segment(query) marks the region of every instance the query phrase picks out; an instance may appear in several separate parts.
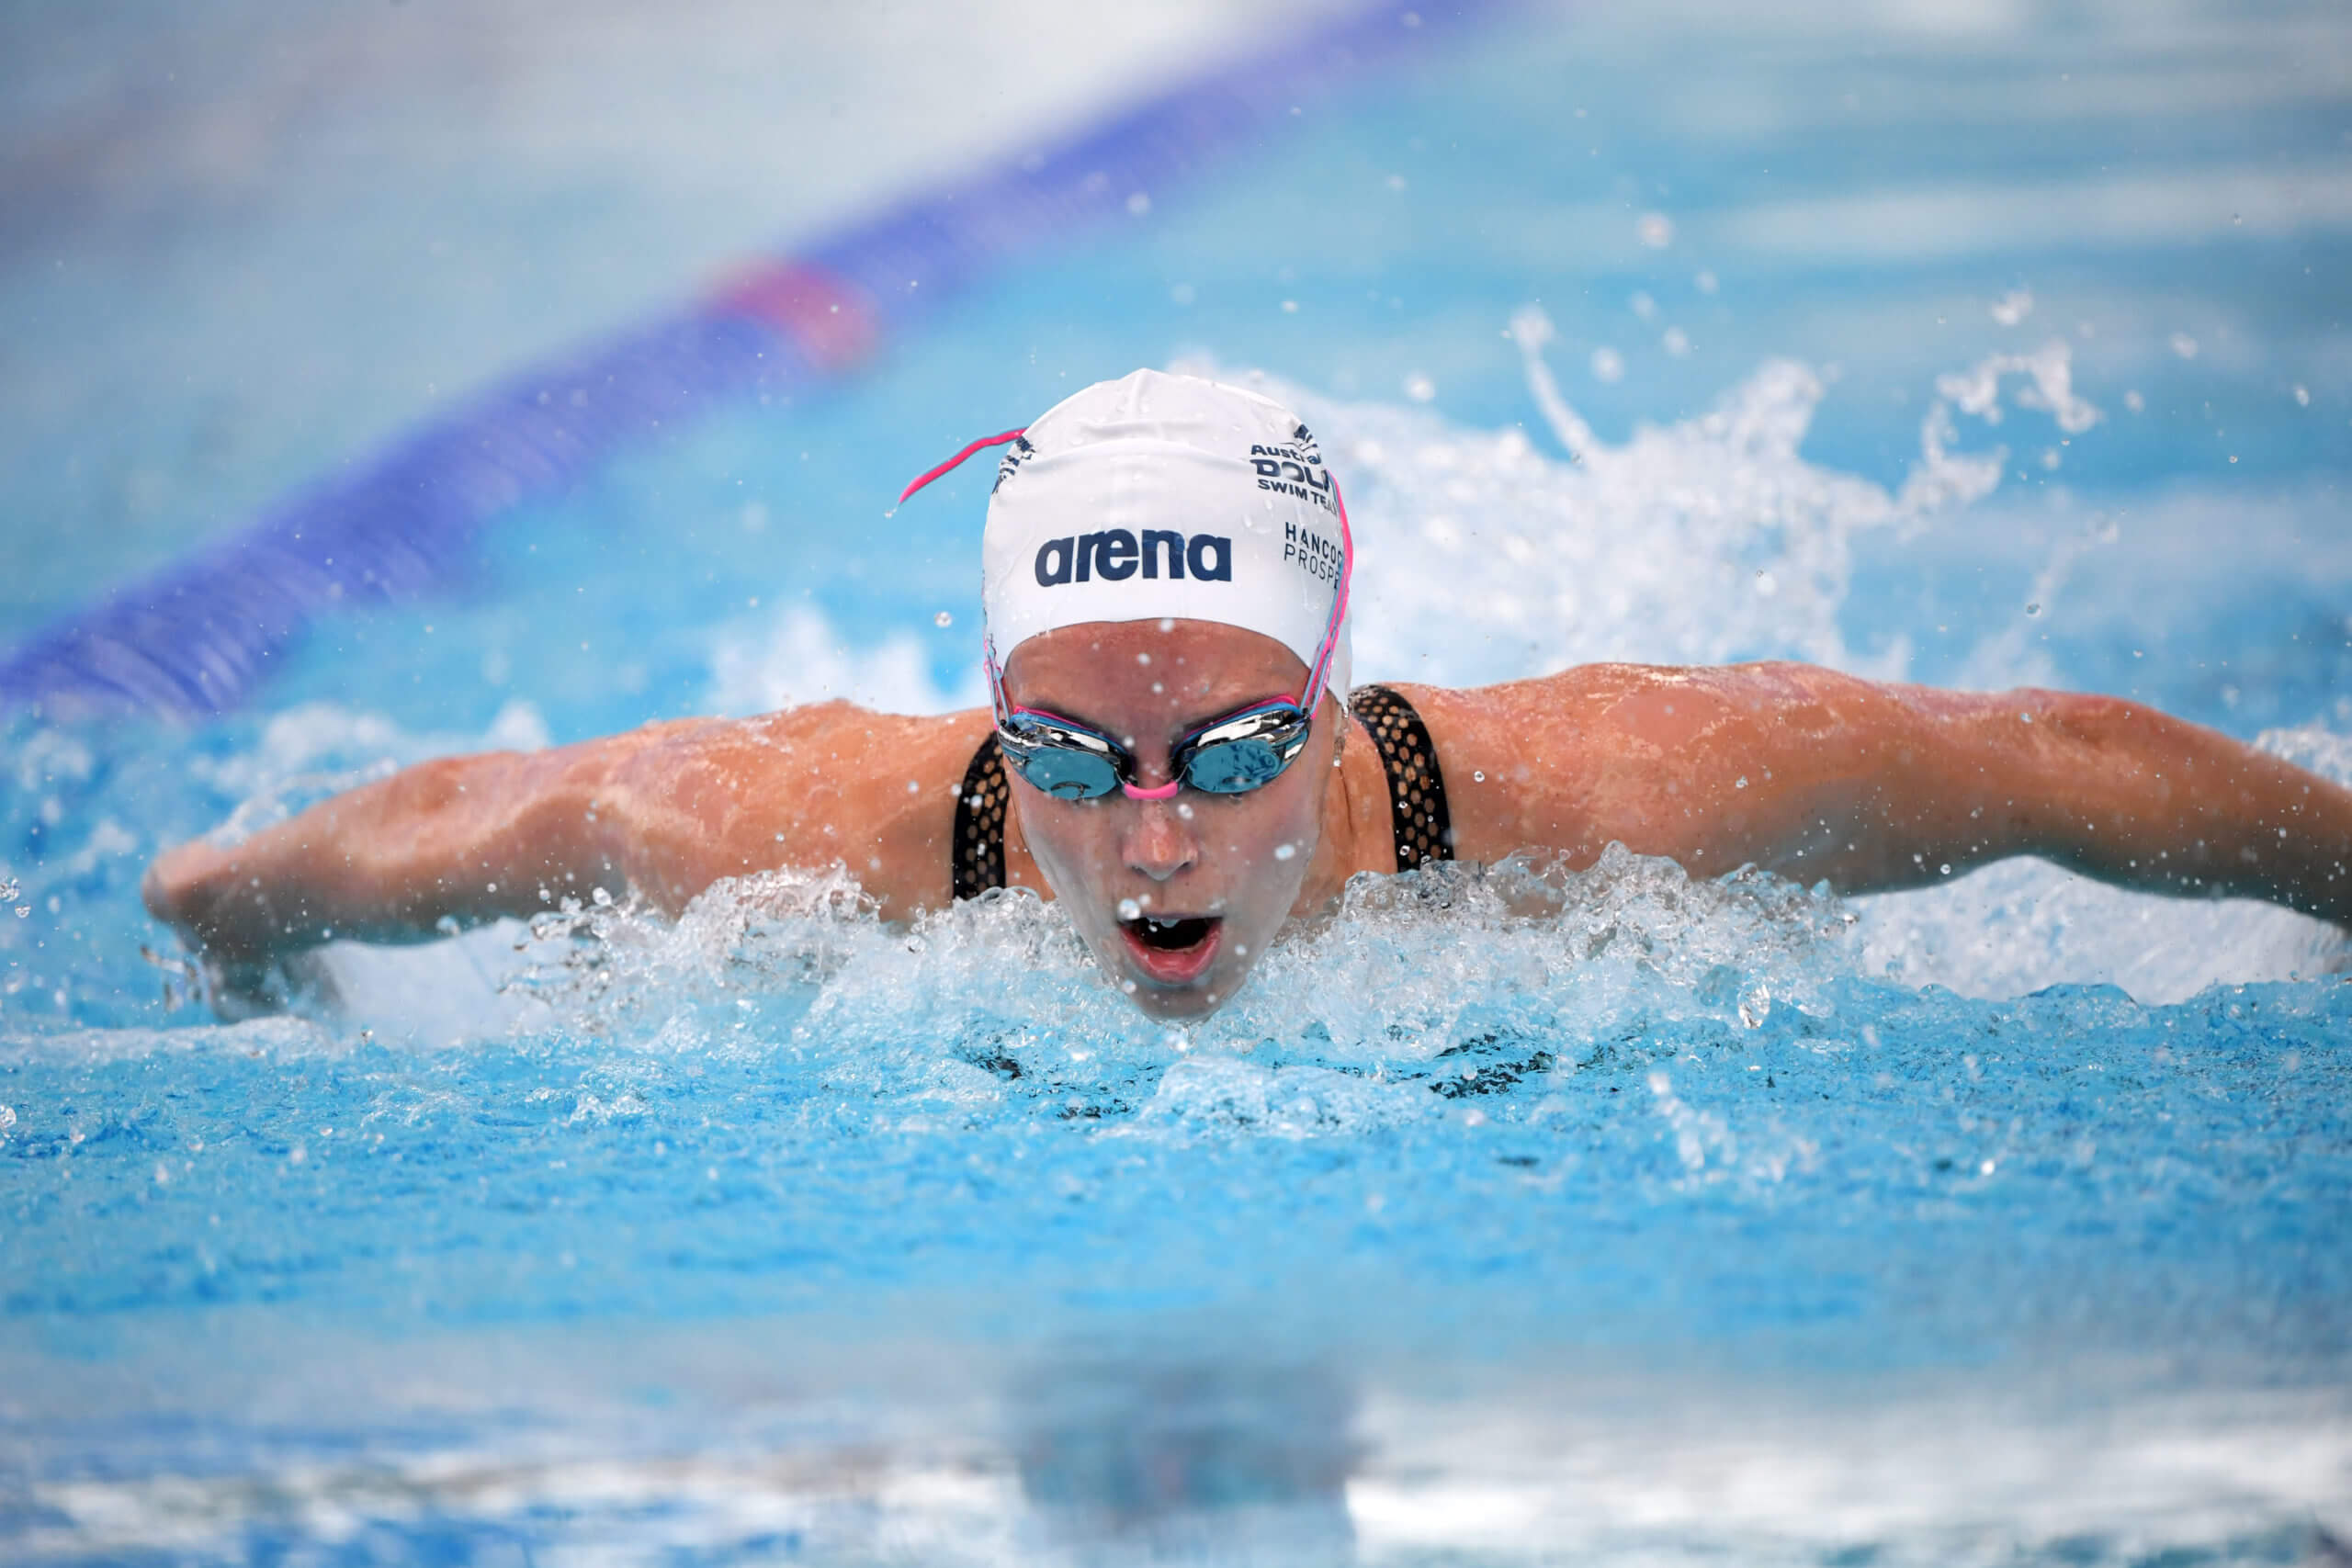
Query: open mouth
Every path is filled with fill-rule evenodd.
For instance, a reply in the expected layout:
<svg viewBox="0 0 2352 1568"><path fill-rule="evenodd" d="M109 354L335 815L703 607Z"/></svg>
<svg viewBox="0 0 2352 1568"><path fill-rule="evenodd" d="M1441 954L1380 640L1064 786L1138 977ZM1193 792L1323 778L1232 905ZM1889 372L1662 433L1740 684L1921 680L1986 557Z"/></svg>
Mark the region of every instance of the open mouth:
<svg viewBox="0 0 2352 1568"><path fill-rule="evenodd" d="M1223 920L1216 917L1182 917L1162 919L1147 916L1119 922L1122 934L1137 966L1154 981L1166 985L1182 985L1195 979L1206 970L1216 953Z"/></svg>

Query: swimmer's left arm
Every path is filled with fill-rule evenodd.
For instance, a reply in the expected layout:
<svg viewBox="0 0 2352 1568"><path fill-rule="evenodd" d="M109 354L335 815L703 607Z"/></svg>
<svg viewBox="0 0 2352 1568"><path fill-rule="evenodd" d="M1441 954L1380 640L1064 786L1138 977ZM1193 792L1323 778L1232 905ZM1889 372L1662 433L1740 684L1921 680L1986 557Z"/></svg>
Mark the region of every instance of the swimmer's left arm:
<svg viewBox="0 0 2352 1568"><path fill-rule="evenodd" d="M2176 896L2261 897L2337 921L2352 920L2352 792L2213 731L2118 698L2031 690L1985 695L1874 682L1802 664L1769 663L1711 670L1604 665L1470 693L1416 692L1439 743L1463 859L1489 859L1524 846L1555 847L1585 864L1612 840L1706 875L1749 864L1849 894L1926 886L2008 855L2036 855L2114 884Z"/></svg>

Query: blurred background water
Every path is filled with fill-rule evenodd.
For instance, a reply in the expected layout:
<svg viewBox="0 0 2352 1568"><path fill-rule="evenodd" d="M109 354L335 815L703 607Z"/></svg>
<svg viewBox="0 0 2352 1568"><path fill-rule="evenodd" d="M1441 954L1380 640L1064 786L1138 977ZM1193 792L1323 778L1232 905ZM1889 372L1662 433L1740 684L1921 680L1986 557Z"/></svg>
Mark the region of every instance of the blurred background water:
<svg viewBox="0 0 2352 1568"><path fill-rule="evenodd" d="M1168 1036L1103 990L1051 911L1002 902L890 932L836 878L773 877L711 899L674 928L618 907L390 953L340 946L298 972L288 1013L217 1021L135 891L162 844L273 816L400 761L842 694L915 712L975 702L977 473L888 512L908 475L1091 380L1152 363L1259 378L1306 415L1346 475L1360 536L1358 664L1364 677L1481 682L1598 659L1810 658L1877 676L2132 694L2352 780L2352 29L2338 6L1883 2L1771 12L1709 5L1524 6L1441 28L1414 62L1312 101L1235 154L968 293L825 396L736 406L623 451L569 492L502 517L453 591L321 619L245 709L199 726L7 716L0 761L0 1546L19 1562L410 1561L2336 1562L2352 1534L2350 1026L2342 933L2278 910L2129 897L2023 862L1922 893L1843 903L1761 879L1700 885L1632 859L1362 891L1203 1030ZM549 6L206 4L0 11L0 626L22 635L210 541L521 367L677 303L719 276L1343 14L1330 7Z"/></svg>

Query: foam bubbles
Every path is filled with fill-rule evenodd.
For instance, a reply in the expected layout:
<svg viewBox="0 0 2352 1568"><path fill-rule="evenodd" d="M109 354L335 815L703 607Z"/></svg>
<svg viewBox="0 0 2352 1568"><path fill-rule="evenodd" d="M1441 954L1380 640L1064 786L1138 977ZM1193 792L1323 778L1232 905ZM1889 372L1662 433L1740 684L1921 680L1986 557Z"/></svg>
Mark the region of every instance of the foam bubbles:
<svg viewBox="0 0 2352 1568"><path fill-rule="evenodd" d="M1398 877L1359 876L1332 917L1286 932L1230 1005L1178 1034L1152 1021L1108 983L1059 908L1015 890L954 906L900 931L882 925L847 874L773 873L718 885L673 925L633 907L568 906L537 920L491 989L519 1015L482 1014L492 1031L609 1037L659 1061L697 1052L822 1062L837 1085L892 1099L1030 1099L1059 1114L1140 1115L1140 1129L1303 1137L1437 1112L1446 1102L1566 1070L1590 1041L1637 1034L1668 1057L1700 1037L1728 1041L1760 1028L1783 1005L1793 1018L1833 1016L1835 987L1853 973L1846 913L1833 901L1760 874L1696 882L1673 864L1612 849L1589 871L1521 856L1489 870L1449 864ZM625 1085L595 1093L599 1108L625 1103Z"/></svg>

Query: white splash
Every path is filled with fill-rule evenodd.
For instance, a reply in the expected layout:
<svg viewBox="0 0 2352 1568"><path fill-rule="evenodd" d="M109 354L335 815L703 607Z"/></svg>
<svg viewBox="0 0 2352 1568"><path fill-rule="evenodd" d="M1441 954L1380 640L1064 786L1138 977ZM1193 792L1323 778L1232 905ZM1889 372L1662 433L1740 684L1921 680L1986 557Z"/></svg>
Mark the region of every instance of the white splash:
<svg viewBox="0 0 2352 1568"><path fill-rule="evenodd" d="M2073 391L2070 346L2063 340L2052 339L2038 351L2024 355L1998 354L1984 358L1966 372L1939 376L1936 383L1938 392L1966 412L1996 425L2003 418L1999 399L2002 378L2012 375L2027 375L2033 384L2017 394L2018 406L2049 413L2069 435L2086 433L2104 417L2099 410Z"/></svg>
<svg viewBox="0 0 2352 1568"><path fill-rule="evenodd" d="M548 727L534 704L514 699L503 705L485 730L477 735L409 731L383 715L325 702L304 703L271 716L254 748L215 761L198 753L188 764L196 778L239 800L235 812L209 836L215 843L234 843L328 795L390 774L398 768L436 757L471 751L541 750L550 743Z"/></svg>
<svg viewBox="0 0 2352 1568"><path fill-rule="evenodd" d="M765 623L733 626L720 635L713 650L710 705L723 715L751 715L840 697L885 713L936 714L985 705L989 700L983 677L976 661L957 686L946 687L934 679L931 652L912 632L898 631L869 646L854 647L821 611L796 605Z"/></svg>
<svg viewBox="0 0 2352 1568"><path fill-rule="evenodd" d="M1812 369L1790 360L1767 363L1705 415L1661 427L1642 425L1623 446L1608 446L1568 403L1543 355L1556 331L1540 308L1527 307L1510 321L1533 401L1567 460L1544 456L1521 430L1465 431L1426 408L1337 402L1297 386L1197 363L1183 368L1251 381L1301 412L1344 466L1359 561L1355 581L1357 668L1369 676L1468 685L1555 671L1580 662L1611 660L1702 664L1777 654L1885 676L1899 673L1908 653L1901 644L1869 657L1848 648L1838 622L1851 574L1851 541L1863 531L1906 526L1978 500L1999 483L2001 457L1952 455L1948 411L1939 402L1924 425L1920 456L1899 491L1804 460L1799 451L1825 388Z"/></svg>

